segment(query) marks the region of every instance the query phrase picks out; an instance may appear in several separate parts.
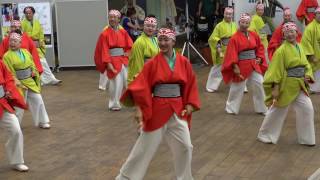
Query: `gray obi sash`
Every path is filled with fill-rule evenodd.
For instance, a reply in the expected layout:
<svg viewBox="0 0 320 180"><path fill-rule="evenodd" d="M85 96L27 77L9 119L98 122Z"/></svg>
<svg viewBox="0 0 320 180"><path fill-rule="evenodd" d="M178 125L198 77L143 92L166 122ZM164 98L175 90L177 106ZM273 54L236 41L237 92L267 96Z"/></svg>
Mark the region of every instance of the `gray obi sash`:
<svg viewBox="0 0 320 180"><path fill-rule="evenodd" d="M314 13L316 9L316 7L311 7L307 8L307 13Z"/></svg>
<svg viewBox="0 0 320 180"><path fill-rule="evenodd" d="M19 81L20 80L26 79L32 77L32 71L31 67L28 68L20 70L16 70L16 75Z"/></svg>
<svg viewBox="0 0 320 180"><path fill-rule="evenodd" d="M229 42L230 38L230 37L226 38L223 38L220 40L222 45L227 46Z"/></svg>
<svg viewBox="0 0 320 180"><path fill-rule="evenodd" d="M253 49L249 50L241 51L238 55L238 59L241 60L255 59L256 57L255 51L256 50Z"/></svg>
<svg viewBox="0 0 320 180"><path fill-rule="evenodd" d="M305 76L305 67L303 66L295 66L297 67L288 68L287 71L287 75L288 77L292 77L301 78Z"/></svg>
<svg viewBox="0 0 320 180"><path fill-rule="evenodd" d="M181 84L156 84L153 91L153 95L154 97L171 98L179 97L181 96L180 85Z"/></svg>
<svg viewBox="0 0 320 180"><path fill-rule="evenodd" d="M0 87L0 98L3 98L5 95L5 91L3 86L1 84Z"/></svg>
<svg viewBox="0 0 320 180"><path fill-rule="evenodd" d="M111 48L113 49L109 49L110 56L112 57L119 56L123 56L124 55L124 51L123 48Z"/></svg>
<svg viewBox="0 0 320 180"><path fill-rule="evenodd" d="M40 45L39 40L33 40L34 43L37 49L38 47L39 49Z"/></svg>
<svg viewBox="0 0 320 180"><path fill-rule="evenodd" d="M262 34L267 34L267 27L268 29L267 25L263 25L265 26L261 29L260 29L259 33Z"/></svg>

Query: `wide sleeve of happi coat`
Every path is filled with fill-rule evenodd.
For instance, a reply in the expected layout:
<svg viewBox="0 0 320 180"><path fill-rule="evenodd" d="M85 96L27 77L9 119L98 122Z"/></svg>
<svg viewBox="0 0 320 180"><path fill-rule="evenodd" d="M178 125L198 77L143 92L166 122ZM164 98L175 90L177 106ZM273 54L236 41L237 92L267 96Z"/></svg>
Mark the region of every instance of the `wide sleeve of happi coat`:
<svg viewBox="0 0 320 180"><path fill-rule="evenodd" d="M127 31L123 29L123 31L126 43L126 47L124 49L125 52L129 54L132 48L133 44L133 42L131 38L127 32Z"/></svg>
<svg viewBox="0 0 320 180"><path fill-rule="evenodd" d="M144 65L144 51L146 47L145 46L143 43L144 41L137 39L135 43L134 43L129 57L128 70L128 83L131 83L134 79L137 74L141 71Z"/></svg>
<svg viewBox="0 0 320 180"><path fill-rule="evenodd" d="M234 75L233 70L233 64L238 64L238 53L239 49L236 36L238 35L236 33L230 40L227 47L222 66L222 71L223 79L225 83L228 83L232 81Z"/></svg>
<svg viewBox="0 0 320 180"><path fill-rule="evenodd" d="M278 26L280 27L276 28L272 35L272 36L269 42L267 50L268 51L268 55L270 62L272 59L272 57L276 49L281 45L282 41L282 26Z"/></svg>
<svg viewBox="0 0 320 180"><path fill-rule="evenodd" d="M267 106L270 106L272 104L273 98L271 92L272 94L272 90L275 84L279 84L280 86L280 94L282 88L281 84L286 76L285 73L286 73L285 70L284 55L281 47L279 47L275 52L273 56L272 60L269 65L268 69L264 75L264 80L263 84L265 92L266 97L265 98L265 102Z"/></svg>
<svg viewBox="0 0 320 180"><path fill-rule="evenodd" d="M313 28L314 23L310 23L306 28L304 32L301 40L301 44L303 48L304 52L307 56L310 55L314 55L315 53L314 47L313 44L313 33L312 33L314 28L314 26Z"/></svg>
<svg viewBox="0 0 320 180"><path fill-rule="evenodd" d="M211 53L213 64L216 64L217 62L217 45L218 43L221 39L220 33L220 29L221 23L219 23L216 27L213 32L210 36L208 42L210 47Z"/></svg>
<svg viewBox="0 0 320 180"><path fill-rule="evenodd" d="M7 101L12 105L10 106L15 106L23 109L27 109L27 105L24 100L23 96L21 94L18 90L16 86L14 78L12 74L8 69L6 65L2 62L0 60L0 67L2 70L2 74L5 80L5 90L9 92L10 94L10 100Z"/></svg>
<svg viewBox="0 0 320 180"><path fill-rule="evenodd" d="M154 64L152 60L148 62L147 62L144 67L140 74L130 83L127 89L123 94L121 98L121 102L126 106L138 106L142 109L143 117L144 121L150 120L152 117L152 85L151 78L153 77L152 72L153 64Z"/></svg>
<svg viewBox="0 0 320 180"><path fill-rule="evenodd" d="M94 57L94 61L96 66L96 68L100 73L104 73L104 72L106 69L105 65L102 60L102 45L103 37L102 33L101 33L98 38L95 49Z"/></svg>
<svg viewBox="0 0 320 180"><path fill-rule="evenodd" d="M2 59L4 55L8 50L9 46L9 41L7 37L5 38L4 38L0 44L0 59Z"/></svg>
<svg viewBox="0 0 320 180"><path fill-rule="evenodd" d="M260 68L263 74L264 74L268 67L268 64L266 60L265 53L265 49L260 37L259 36L257 33L253 32L252 33L255 38L256 42L256 57L257 57L261 58L262 62L260 65Z"/></svg>
<svg viewBox="0 0 320 180"><path fill-rule="evenodd" d="M106 31L102 33L101 46L101 62L105 68L107 63L111 63L111 57L109 51L109 43L108 38L111 38L108 35L108 28Z"/></svg>
<svg viewBox="0 0 320 180"><path fill-rule="evenodd" d="M30 37L26 36L27 42L28 40L29 47L29 51L31 54L35 65L37 69L40 74L43 72L43 68L40 60L39 54L34 42L33 41Z"/></svg>
<svg viewBox="0 0 320 180"><path fill-rule="evenodd" d="M303 20L304 18L307 14L306 8L307 9L306 5L306 1L304 0L302 0L298 7L297 11L296 12L296 16L299 20Z"/></svg>
<svg viewBox="0 0 320 180"><path fill-rule="evenodd" d="M197 82L196 76L188 59L182 56L179 57L182 58L182 59L185 65L185 72L187 80L185 85L183 88L183 104L186 105L188 104L193 106L194 110L196 111L200 109L200 101Z"/></svg>

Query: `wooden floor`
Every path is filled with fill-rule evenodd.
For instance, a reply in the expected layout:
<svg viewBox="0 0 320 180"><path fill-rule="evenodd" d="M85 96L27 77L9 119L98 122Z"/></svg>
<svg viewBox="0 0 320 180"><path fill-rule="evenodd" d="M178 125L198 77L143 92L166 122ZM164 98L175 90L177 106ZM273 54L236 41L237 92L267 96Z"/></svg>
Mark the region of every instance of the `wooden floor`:
<svg viewBox="0 0 320 180"><path fill-rule="evenodd" d="M61 87L44 87L42 93L52 124L52 130L42 130L33 126L30 113L26 113L22 125L24 137L24 155L26 163L30 168L29 173L21 173L12 171L7 163L4 148L5 138L4 133L0 130L0 179L43 180L53 179L70 180L112 180L117 174L122 164L127 157L137 137L135 126L132 121L132 109L124 109L120 112L108 112L106 105L107 93L97 90L98 72L92 70L68 71L60 72L57 76L64 81ZM191 134L194 147L192 166L193 175L196 180L213 180L224 179L245 180L249 179L264 180L296 180L305 179L320 167L320 145L313 147L308 147L297 144L294 113L291 109L280 139L277 145L263 144L256 140L257 133L264 117L254 113L252 99L250 92L245 95L239 116L227 115L224 111L228 90L226 86L222 86L218 93L210 94L204 91L205 84L209 67L197 68L198 80L202 103L202 109L193 115L193 123ZM174 176L171 154L165 141L150 164L145 180L172 180ZM317 141L319 145L319 108L320 100L319 95L312 95L315 111L316 133Z"/></svg>

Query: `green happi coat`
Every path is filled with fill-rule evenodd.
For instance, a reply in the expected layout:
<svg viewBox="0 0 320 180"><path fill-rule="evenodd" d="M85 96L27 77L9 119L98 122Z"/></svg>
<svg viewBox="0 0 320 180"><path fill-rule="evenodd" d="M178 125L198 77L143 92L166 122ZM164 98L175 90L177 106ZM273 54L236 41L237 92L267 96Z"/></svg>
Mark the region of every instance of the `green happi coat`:
<svg viewBox="0 0 320 180"><path fill-rule="evenodd" d="M311 64L313 71L315 71L320 70L320 23L318 22L315 19L306 27L302 37L301 44L303 48L306 55L314 55L318 61L318 62L315 63L311 62Z"/></svg>
<svg viewBox="0 0 320 180"><path fill-rule="evenodd" d="M21 21L22 31L27 33L33 40L35 40L39 41L39 43L40 47L37 48L40 58L44 58L45 56L46 49L45 46L45 41L43 29L41 25L39 20L33 19L32 23L26 19L24 19Z"/></svg>
<svg viewBox="0 0 320 180"><path fill-rule="evenodd" d="M223 58L220 57L218 52L217 49L217 45L222 38L229 38L237 31L237 27L235 22L231 22L229 23L224 20L219 23L216 26L213 32L209 38L208 42L211 50L212 60L213 60L213 64L220 65L223 63ZM223 54L225 54L226 50L226 46L224 45L220 42Z"/></svg>
<svg viewBox="0 0 320 180"><path fill-rule="evenodd" d="M267 34L266 33L264 29L265 29L266 25L263 20L262 17L256 14L252 16L252 18L249 28L249 30L256 32L259 36L265 48L269 47L268 46Z"/></svg>
<svg viewBox="0 0 320 180"><path fill-rule="evenodd" d="M308 96L308 85L304 82L304 77L300 78L292 77L287 77L287 69L298 66L305 66L305 75L310 76L313 80L313 75L311 67L300 44L293 45L285 40L282 45L276 50L272 58L272 60L264 76L264 81L263 83L266 96L265 102L267 106L271 106L273 98L271 92L272 94L273 84L279 84L279 92L280 92L278 100L275 105L279 107L284 107L288 105L295 100L301 91L302 89Z"/></svg>
<svg viewBox="0 0 320 180"><path fill-rule="evenodd" d="M33 77L21 80L20 81L24 86L36 93L41 93L40 76L38 72L32 59L32 55L25 49L20 49L21 53L24 57L24 59L22 59L19 55L19 51L15 51L9 50L4 54L3 59L4 62L12 73L15 78L16 76L16 70L20 70L25 69L31 67L33 73Z"/></svg>
<svg viewBox="0 0 320 180"><path fill-rule="evenodd" d="M129 58L128 69L128 83L132 82L137 74L140 73L144 65L145 61L145 60L149 59L153 57L160 52L157 39L156 37L149 37L144 33L142 33L140 37L134 42Z"/></svg>

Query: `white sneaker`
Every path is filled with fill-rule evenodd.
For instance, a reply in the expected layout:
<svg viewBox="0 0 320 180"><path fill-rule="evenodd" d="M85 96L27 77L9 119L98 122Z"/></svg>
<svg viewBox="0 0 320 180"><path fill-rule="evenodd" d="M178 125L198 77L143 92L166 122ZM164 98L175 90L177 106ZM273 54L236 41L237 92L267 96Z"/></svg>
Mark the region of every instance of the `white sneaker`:
<svg viewBox="0 0 320 180"><path fill-rule="evenodd" d="M99 86L98 89L102 91L105 91L107 89L102 87L103 86Z"/></svg>
<svg viewBox="0 0 320 180"><path fill-rule="evenodd" d="M39 128L46 129L50 129L50 127L51 127L49 123L40 123L39 126Z"/></svg>
<svg viewBox="0 0 320 180"><path fill-rule="evenodd" d="M62 80L55 79L51 81L50 84L53 85L57 85L63 82L62 81Z"/></svg>
<svg viewBox="0 0 320 180"><path fill-rule="evenodd" d="M29 169L26 165L22 164L17 164L12 167L15 171L16 170L22 172L27 172Z"/></svg>
<svg viewBox="0 0 320 180"><path fill-rule="evenodd" d="M210 89L206 88L207 92L210 93L214 93L218 91L216 90Z"/></svg>
<svg viewBox="0 0 320 180"><path fill-rule="evenodd" d="M109 109L112 111L121 111L121 108L117 107L113 107Z"/></svg>

